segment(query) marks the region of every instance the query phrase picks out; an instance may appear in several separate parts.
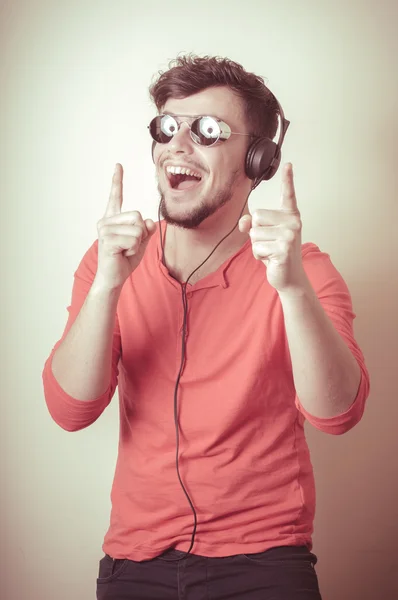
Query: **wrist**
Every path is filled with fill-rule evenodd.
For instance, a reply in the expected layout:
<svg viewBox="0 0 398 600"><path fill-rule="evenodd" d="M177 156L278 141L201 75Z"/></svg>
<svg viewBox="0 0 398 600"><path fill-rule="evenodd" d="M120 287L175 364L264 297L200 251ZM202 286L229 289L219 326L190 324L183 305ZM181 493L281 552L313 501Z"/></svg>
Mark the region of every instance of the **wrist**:
<svg viewBox="0 0 398 600"><path fill-rule="evenodd" d="M90 291L94 294L99 295L104 295L119 296L121 292L123 285L114 285L110 284L102 279L100 277L96 276L93 281Z"/></svg>
<svg viewBox="0 0 398 600"><path fill-rule="evenodd" d="M286 301L286 302L297 299L306 297L310 297L314 295L314 291L310 282L308 278L305 273L298 282L283 289L278 291L278 294L281 301Z"/></svg>

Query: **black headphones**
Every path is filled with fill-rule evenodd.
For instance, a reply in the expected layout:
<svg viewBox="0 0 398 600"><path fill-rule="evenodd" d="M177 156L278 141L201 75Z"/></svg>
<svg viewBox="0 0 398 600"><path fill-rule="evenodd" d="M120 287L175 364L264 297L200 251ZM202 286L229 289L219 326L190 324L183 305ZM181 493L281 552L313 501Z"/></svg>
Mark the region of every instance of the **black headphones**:
<svg viewBox="0 0 398 600"><path fill-rule="evenodd" d="M249 179L254 180L253 189L262 181L271 179L275 174L279 167L281 159L281 150L285 135L291 122L286 119L282 108L275 96L271 93L277 105L280 124L279 134L277 143L266 137L257 137L250 146L247 152L245 162L245 172Z"/></svg>
<svg viewBox="0 0 398 600"><path fill-rule="evenodd" d="M252 190L256 188L261 181L271 179L275 174L279 167L281 159L281 150L285 135L291 122L285 118L283 110L276 97L268 90L277 104L280 124L279 134L277 143L266 137L256 137L248 149L245 160L245 172L249 179L254 180ZM152 141L152 160L154 160L154 150L157 142Z"/></svg>

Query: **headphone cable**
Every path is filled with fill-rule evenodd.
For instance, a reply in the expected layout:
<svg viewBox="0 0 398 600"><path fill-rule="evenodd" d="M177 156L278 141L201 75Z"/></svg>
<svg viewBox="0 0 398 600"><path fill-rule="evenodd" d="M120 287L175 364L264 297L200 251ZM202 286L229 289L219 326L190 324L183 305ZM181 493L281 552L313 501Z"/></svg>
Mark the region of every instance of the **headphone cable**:
<svg viewBox="0 0 398 600"><path fill-rule="evenodd" d="M191 553L194 543L195 536L197 528L197 514L192 501L185 487L180 474L179 465L179 433L178 410L178 398L177 400L178 387L182 373L185 361L186 345L186 339L187 311L188 306L186 292L188 282L195 272L199 270L210 258L221 243L230 235L231 235L238 225L244 209L248 201L248 196L243 206L237 222L230 232L225 235L215 247L206 259L192 272L184 283L180 282L182 293L182 298L184 313L182 335L182 357L174 393L174 417L176 436L176 470L179 482L191 508L194 518L194 525L191 539L191 543L189 548L185 555L177 559L169 559L163 558L162 560L169 562L178 562L184 559L187 555ZM166 232L166 226L163 240L160 222L160 205L159 203L158 214L158 224L160 240L162 252L162 263L166 268L164 253L164 243Z"/></svg>

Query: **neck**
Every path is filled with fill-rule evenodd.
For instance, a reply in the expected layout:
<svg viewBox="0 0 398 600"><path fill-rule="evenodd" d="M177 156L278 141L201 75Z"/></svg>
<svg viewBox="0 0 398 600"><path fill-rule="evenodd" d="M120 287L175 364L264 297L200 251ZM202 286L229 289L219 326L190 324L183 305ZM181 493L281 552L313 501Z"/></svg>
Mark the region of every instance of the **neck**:
<svg viewBox="0 0 398 600"><path fill-rule="evenodd" d="M216 246L220 244L213 254L201 269L202 272L224 262L229 256L236 252L245 244L249 237L247 233L239 232L238 222L241 217L250 213L246 202L246 204L241 215L241 206L232 211L230 205L226 204L200 224L196 229L186 229L167 224L165 243L165 261L170 273L181 280L185 280L186 276L190 274L194 268L202 263L209 256ZM221 241L227 235L226 240Z"/></svg>

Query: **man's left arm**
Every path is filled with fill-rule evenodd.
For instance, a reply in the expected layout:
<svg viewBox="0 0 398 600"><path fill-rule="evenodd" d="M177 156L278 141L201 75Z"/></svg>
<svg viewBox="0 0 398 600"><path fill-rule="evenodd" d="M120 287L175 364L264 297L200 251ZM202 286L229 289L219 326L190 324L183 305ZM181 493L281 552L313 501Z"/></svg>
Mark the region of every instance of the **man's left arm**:
<svg viewBox="0 0 398 600"><path fill-rule="evenodd" d="M344 282L331 263L323 260L320 251L321 260L317 265L317 270L324 268L330 272L320 274L319 281L324 277L328 289L322 293L330 313L330 317L316 294L303 265L301 235L301 220L294 189L292 165L288 163L283 166L281 205L280 210L256 210L253 214L242 217L239 223L240 230L250 232L254 257L261 260L266 266L266 276L271 286L277 291L282 306L295 386L298 400L303 412L315 425L332 433L341 433L359 420L369 388L368 376L361 353L353 337L351 300ZM359 393L362 405L351 418L346 419L348 425L342 423L339 417L350 410ZM359 362L354 354L355 349Z"/></svg>
<svg viewBox="0 0 398 600"><path fill-rule="evenodd" d="M285 327L292 364L294 381L297 395L303 408L312 415L319 418L329 418L345 413L356 399L361 379L361 372L358 362L324 310L308 278L306 283L299 291L279 293L284 315Z"/></svg>

